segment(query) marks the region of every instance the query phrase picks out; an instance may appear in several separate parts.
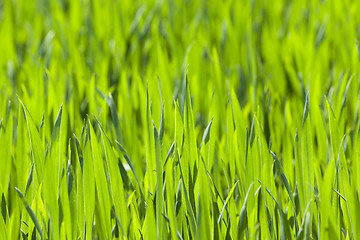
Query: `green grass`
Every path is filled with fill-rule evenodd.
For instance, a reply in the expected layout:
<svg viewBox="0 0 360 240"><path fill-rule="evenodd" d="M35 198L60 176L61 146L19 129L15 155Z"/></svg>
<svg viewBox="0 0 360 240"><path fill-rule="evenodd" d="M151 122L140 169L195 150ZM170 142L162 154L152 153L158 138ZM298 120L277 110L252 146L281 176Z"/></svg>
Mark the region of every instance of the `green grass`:
<svg viewBox="0 0 360 240"><path fill-rule="evenodd" d="M360 239L360 141L359 136L360 56L358 42L360 35L360 2L347 0L269 1L203 1L171 0L167 1L37 0L2 0L0 6L0 239L287 239Z"/></svg>

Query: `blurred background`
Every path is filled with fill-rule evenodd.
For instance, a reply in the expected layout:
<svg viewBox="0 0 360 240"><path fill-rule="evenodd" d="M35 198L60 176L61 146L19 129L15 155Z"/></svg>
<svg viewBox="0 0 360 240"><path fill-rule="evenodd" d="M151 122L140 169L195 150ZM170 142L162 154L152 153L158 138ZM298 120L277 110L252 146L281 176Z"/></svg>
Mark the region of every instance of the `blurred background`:
<svg viewBox="0 0 360 240"><path fill-rule="evenodd" d="M173 136L174 128L173 100L178 100L182 110L185 97L185 80L187 75L190 86L198 139L210 120L215 115L213 130L220 141L226 130L226 124L222 124L232 92L241 106L245 126L250 126L254 113L258 112L268 144L272 144L274 151L292 154L292 146L285 146L294 140L296 129L300 129L306 95L309 95L311 115L319 124L313 124L314 140L316 145L318 136L323 136L326 131L322 112L324 95L329 99L336 116L342 116L339 121L341 131L352 132L356 122L359 91L359 57L357 41L360 33L360 2L347 0L243 1L230 0L222 1L209 1L171 0L167 1L43 0L1 0L0 8L0 116L5 116L10 99L12 109L18 109L17 95L24 101L38 126L43 120L49 140L53 123L61 103L65 105L63 118L68 122L63 139L71 138L73 133L79 135L86 115L93 113L114 132L108 106L111 94L118 111L121 131L116 137L135 154L145 156L145 149L136 149L144 140L142 136L146 118L146 89L148 88L154 122L159 126L161 105L165 104L166 126L169 137ZM320 146L319 152L326 152L326 146Z"/></svg>

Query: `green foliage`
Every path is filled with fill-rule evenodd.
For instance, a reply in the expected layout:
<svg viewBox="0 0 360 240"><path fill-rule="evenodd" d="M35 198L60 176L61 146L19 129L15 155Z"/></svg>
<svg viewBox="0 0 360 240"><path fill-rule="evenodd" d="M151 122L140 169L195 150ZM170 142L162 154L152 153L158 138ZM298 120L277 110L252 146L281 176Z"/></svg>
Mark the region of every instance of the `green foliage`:
<svg viewBox="0 0 360 240"><path fill-rule="evenodd" d="M0 226L0 239L282 239L360 239L360 150L360 101L359 2L319 0L272 1L158 0L133 1L5 0L0 3Z"/></svg>

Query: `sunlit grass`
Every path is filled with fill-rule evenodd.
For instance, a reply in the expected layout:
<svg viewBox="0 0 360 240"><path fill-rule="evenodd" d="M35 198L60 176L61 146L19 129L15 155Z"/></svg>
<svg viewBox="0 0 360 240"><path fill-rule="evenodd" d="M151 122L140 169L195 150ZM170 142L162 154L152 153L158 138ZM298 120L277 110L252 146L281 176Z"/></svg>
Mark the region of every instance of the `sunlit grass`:
<svg viewBox="0 0 360 240"><path fill-rule="evenodd" d="M166 1L38 0L34 1L4 0L0 5L0 225L0 239L327 239L360 239L360 204L358 192L360 184L359 141L359 66L360 2L354 1L188 1L172 0Z"/></svg>

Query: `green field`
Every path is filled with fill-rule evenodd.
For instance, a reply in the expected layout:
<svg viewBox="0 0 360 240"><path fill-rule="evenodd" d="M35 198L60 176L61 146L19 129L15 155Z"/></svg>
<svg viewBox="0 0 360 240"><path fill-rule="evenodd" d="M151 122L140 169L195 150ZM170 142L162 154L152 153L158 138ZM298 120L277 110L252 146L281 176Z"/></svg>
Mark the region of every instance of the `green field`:
<svg viewBox="0 0 360 240"><path fill-rule="evenodd" d="M0 239L212 239L360 239L360 119L359 115L360 93L360 2L347 0L276 0L272 1L242 0L141 0L0 0Z"/></svg>

